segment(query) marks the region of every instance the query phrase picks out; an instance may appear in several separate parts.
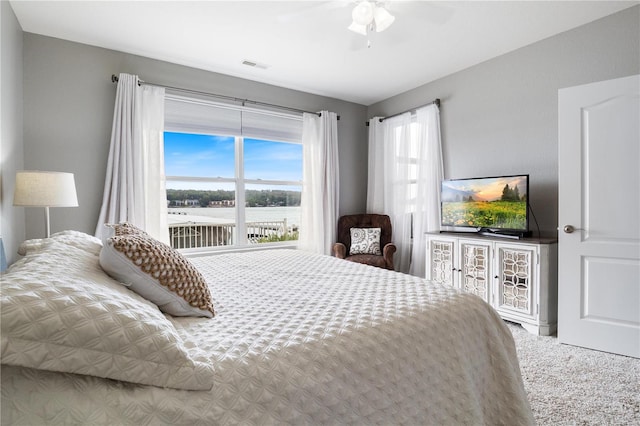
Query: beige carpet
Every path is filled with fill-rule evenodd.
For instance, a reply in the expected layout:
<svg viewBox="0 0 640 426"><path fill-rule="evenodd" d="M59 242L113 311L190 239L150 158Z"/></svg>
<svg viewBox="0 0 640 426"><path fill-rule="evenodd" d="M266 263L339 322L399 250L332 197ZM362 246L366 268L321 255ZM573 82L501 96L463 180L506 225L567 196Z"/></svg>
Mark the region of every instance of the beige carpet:
<svg viewBox="0 0 640 426"><path fill-rule="evenodd" d="M560 344L555 336L546 337L529 334L519 325L507 323L514 336L525 386L537 425L640 425L640 359L621 356Z"/></svg>

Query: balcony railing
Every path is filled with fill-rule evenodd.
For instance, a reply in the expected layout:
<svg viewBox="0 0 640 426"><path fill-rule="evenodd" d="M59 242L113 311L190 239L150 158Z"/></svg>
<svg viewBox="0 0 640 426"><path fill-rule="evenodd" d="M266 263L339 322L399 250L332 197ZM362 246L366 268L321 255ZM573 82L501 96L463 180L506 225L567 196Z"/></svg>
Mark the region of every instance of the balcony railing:
<svg viewBox="0 0 640 426"><path fill-rule="evenodd" d="M236 224L198 223L190 223L185 223L169 224L169 231L171 247L178 249L211 247L233 245L236 241ZM248 244L258 244L272 237L288 237L288 239L296 239L294 236L297 231L288 228L286 219L281 221L272 221L250 222L246 224Z"/></svg>

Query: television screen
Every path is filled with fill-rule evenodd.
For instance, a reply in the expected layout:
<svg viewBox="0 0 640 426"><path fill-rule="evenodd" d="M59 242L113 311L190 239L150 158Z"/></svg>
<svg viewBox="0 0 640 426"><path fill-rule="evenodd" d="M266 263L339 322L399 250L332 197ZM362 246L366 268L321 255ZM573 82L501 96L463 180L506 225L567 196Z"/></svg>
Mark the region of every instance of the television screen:
<svg viewBox="0 0 640 426"><path fill-rule="evenodd" d="M528 175L518 175L516 176L508 176L464 179L446 180L442 182L441 201L441 212L443 230L455 230L455 228L475 228L479 230L502 231L528 231Z"/></svg>

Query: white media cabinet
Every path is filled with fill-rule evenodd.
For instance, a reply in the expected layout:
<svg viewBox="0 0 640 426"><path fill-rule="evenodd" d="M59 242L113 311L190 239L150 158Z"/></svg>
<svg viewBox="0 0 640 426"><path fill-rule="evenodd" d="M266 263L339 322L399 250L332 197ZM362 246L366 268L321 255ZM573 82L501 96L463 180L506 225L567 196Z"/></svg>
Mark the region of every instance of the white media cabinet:
<svg viewBox="0 0 640 426"><path fill-rule="evenodd" d="M514 239L463 233L427 233L426 238L426 278L432 281L453 287L478 296L494 307L503 319L521 324L529 332L538 335L550 335L556 333L557 327L557 240L546 238L532 238Z"/></svg>

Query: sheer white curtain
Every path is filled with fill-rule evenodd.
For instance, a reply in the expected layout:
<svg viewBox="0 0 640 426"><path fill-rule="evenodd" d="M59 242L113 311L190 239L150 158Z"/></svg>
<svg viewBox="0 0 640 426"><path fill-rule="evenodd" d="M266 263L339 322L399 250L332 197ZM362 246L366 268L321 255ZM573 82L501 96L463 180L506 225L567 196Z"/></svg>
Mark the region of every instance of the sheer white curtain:
<svg viewBox="0 0 640 426"><path fill-rule="evenodd" d="M126 221L131 222L161 241L168 243L167 212L164 172L163 143L164 121L164 89L152 86L138 86L138 76L121 73L119 77L117 89L110 147L105 182L103 199L95 235L101 237L103 224Z"/></svg>
<svg viewBox="0 0 640 426"><path fill-rule="evenodd" d="M384 124L379 117L373 117L369 122L369 133L368 138L369 142L368 159L368 174L367 197L366 212L372 214L381 214L384 210L384 200L382 188L383 188L385 175L384 170Z"/></svg>
<svg viewBox="0 0 640 426"><path fill-rule="evenodd" d="M440 184L443 174L439 117L439 109L435 104L416 110L414 117L410 112L386 119L381 124L377 117L370 121L369 138L369 174L367 194L367 212L372 213L386 214L390 216L393 228L393 241L397 247L394 262L397 271L424 277L425 260L424 233L438 230L440 221Z"/></svg>
<svg viewBox="0 0 640 426"><path fill-rule="evenodd" d="M410 192L410 182L412 169L411 164L411 113L406 113L383 120L384 165L383 169L384 177L383 187L384 208L383 213L390 216L392 225L392 239L397 248L394 258L395 270L408 274L411 258L412 214L413 207Z"/></svg>
<svg viewBox="0 0 640 426"><path fill-rule="evenodd" d="M322 111L320 115L307 113L303 113L303 189L301 201L301 225L298 245L301 249L327 255L331 254L331 246L334 241L336 232L339 208L339 176L338 153L337 116L334 112Z"/></svg>
<svg viewBox="0 0 640 426"><path fill-rule="evenodd" d="M416 110L416 137L418 150L417 165L416 208L414 218L412 259L409 271L411 275L425 277L426 250L424 234L428 232L437 232L440 228L440 187L443 176L443 164L441 144L439 109L437 105L433 104Z"/></svg>

